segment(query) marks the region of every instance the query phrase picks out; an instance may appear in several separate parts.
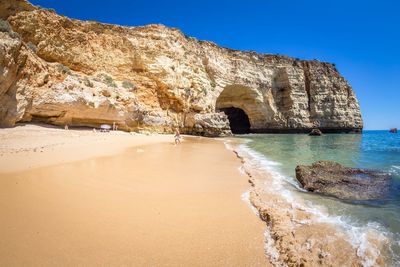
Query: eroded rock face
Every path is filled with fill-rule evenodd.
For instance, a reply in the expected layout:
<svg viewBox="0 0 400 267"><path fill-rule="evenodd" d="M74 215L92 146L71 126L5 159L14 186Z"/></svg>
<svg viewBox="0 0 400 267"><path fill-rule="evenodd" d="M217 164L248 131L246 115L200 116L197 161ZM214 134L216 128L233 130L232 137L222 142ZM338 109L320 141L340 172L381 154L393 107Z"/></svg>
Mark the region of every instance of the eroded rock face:
<svg viewBox="0 0 400 267"><path fill-rule="evenodd" d="M0 125L10 126L17 122L41 121L58 125L62 124L96 126L102 123L116 122L121 130L148 130L160 132L172 132L173 127L180 126L183 132L214 135L229 132L229 120L219 113L220 109L233 107L243 110L249 119L252 132L297 131L307 132L316 127L324 131L361 131L362 121L357 100L349 84L337 71L334 65L317 61L305 61L283 56L238 51L219 47L213 43L188 37L178 30L160 25L149 25L141 27L125 27L70 19L48 10L39 9L24 1L4 0L0 6L0 16L8 21L19 37L13 39L6 33L0 35L1 57L1 67L12 71L1 73L0 101L7 104L3 106L0 115ZM197 118L198 123L193 123L193 119L185 118Z"/></svg>
<svg viewBox="0 0 400 267"><path fill-rule="evenodd" d="M388 193L390 181L390 176L376 171L350 168L345 167L333 161L318 161L309 166L302 165L296 166L296 178L306 190L313 192L324 194L346 200L365 200L378 199L383 197Z"/></svg>

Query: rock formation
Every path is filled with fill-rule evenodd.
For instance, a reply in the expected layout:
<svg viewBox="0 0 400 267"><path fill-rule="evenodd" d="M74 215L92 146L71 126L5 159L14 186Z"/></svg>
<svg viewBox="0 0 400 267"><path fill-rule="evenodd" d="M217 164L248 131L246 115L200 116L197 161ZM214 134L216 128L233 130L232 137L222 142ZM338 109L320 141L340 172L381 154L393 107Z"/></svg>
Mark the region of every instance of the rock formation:
<svg viewBox="0 0 400 267"><path fill-rule="evenodd" d="M322 132L318 129L314 128L316 129L312 129L310 133L307 135L312 136L321 136L322 134Z"/></svg>
<svg viewBox="0 0 400 267"><path fill-rule="evenodd" d="M23 0L5 0L0 3L1 29L0 36L0 126L12 126L18 122L38 121L57 125L96 126L100 124L116 122L120 129L132 131L146 130L160 132L170 132L178 125L184 133L215 135L230 133L229 117L238 118L239 123L245 119L229 113L239 108L248 119L250 129L244 130L254 132L308 132L313 128L318 128L324 132L359 132L363 127L358 102L349 84L338 72L334 64L296 59L285 56L239 51L220 47L211 42L198 40L184 35L181 31L161 25L150 25L139 27L125 27L71 19L57 14L53 11L36 7Z"/></svg>
<svg viewBox="0 0 400 267"><path fill-rule="evenodd" d="M389 175L377 171L349 168L343 166L338 163L331 161L317 161L310 166L302 165L296 166L296 177L303 187L307 190L313 192L324 194L346 200L365 200L376 199L384 197L389 192L390 179Z"/></svg>

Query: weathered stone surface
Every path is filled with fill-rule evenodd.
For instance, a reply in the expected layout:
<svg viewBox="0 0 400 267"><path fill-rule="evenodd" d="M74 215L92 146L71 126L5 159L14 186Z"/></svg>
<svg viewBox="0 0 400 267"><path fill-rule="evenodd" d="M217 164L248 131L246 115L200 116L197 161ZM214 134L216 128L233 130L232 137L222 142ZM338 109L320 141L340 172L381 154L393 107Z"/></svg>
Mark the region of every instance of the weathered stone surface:
<svg viewBox="0 0 400 267"><path fill-rule="evenodd" d="M17 122L41 121L58 125L62 124L95 126L104 123L117 122L119 129L170 132L178 125L186 132L213 135L226 133L226 120L219 115L219 109L233 107L242 109L247 115L253 132L298 131L307 132L316 127L323 131L361 131L362 123L358 102L350 86L331 63L299 60L284 56L238 51L220 47L210 42L197 40L186 36L178 30L160 25L149 25L141 27L125 27L71 19L58 15L52 11L36 8L25 1L4 0L0 5L0 14L3 19L7 19L20 38L12 40L7 34L0 34L1 58L1 67L12 71L1 73L0 102L5 103L0 114L0 124L10 126ZM184 120L189 116L199 118L200 124Z"/></svg>
<svg viewBox="0 0 400 267"><path fill-rule="evenodd" d="M296 178L306 190L313 192L320 193L346 200L362 200L377 199L382 197L388 192L390 181L390 176L386 174L372 170L368 170L349 168L343 166L338 163L331 161L318 161L309 166L302 165L296 166Z"/></svg>
<svg viewBox="0 0 400 267"><path fill-rule="evenodd" d="M229 135L230 133L229 122L226 115L222 112L218 113L192 113L187 115L184 124L186 128L185 131L192 134L207 136Z"/></svg>

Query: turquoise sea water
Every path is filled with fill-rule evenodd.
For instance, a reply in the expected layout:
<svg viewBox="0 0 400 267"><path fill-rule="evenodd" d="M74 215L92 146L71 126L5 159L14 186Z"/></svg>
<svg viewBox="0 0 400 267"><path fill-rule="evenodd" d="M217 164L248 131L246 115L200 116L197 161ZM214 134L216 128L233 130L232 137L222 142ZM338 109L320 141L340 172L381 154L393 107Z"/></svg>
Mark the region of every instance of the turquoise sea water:
<svg viewBox="0 0 400 267"><path fill-rule="evenodd" d="M318 137L299 134L253 134L240 136L250 141L246 145L251 149L263 155L273 166L274 170L280 173L285 180L286 187L294 193L318 205L324 206L332 216L338 216L356 226L369 226L382 233L390 240L389 244L382 253L386 255L389 264L400 265L400 134L392 134L386 131L364 131L363 134L327 134ZM295 167L300 164L309 164L319 160L333 160L350 167L374 169L390 173L393 179L390 192L385 198L373 201L353 202L344 202L334 198L330 198L302 191L295 178Z"/></svg>

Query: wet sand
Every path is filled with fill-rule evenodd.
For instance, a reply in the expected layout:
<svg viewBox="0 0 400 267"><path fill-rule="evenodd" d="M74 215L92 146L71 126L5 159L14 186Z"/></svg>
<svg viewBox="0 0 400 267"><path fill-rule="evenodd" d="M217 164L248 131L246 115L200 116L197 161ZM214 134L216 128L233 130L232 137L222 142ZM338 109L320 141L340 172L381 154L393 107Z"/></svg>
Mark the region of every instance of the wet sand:
<svg viewBox="0 0 400 267"><path fill-rule="evenodd" d="M132 136L128 134L73 133L81 136L69 137L68 142L62 135L71 133L53 133L56 142L50 137L40 142L41 133L37 133L35 142L29 144L29 137L16 136L31 146L21 145L23 152L16 147L15 138L2 139L0 163L0 266L264 266L269 265L264 253L264 224L240 197L249 187L246 176L241 175L239 171L240 161L218 141L200 138L186 138L181 146L173 146L171 136ZM8 129L7 137L13 129Z"/></svg>
<svg viewBox="0 0 400 267"><path fill-rule="evenodd" d="M310 209L305 198L292 195L288 196L285 192L277 179L260 164L259 159L241 146L240 140L228 140L230 149L241 159L243 164L242 169L248 175L252 188L249 192L249 200L259 213L261 219L267 223L267 229L265 237L266 245L266 252L271 262L278 266L387 266L380 252L387 241L381 239L380 235L372 232L363 234L356 232L351 233L339 223L326 217L327 213L320 206L321 210ZM357 240L362 240L361 244Z"/></svg>

